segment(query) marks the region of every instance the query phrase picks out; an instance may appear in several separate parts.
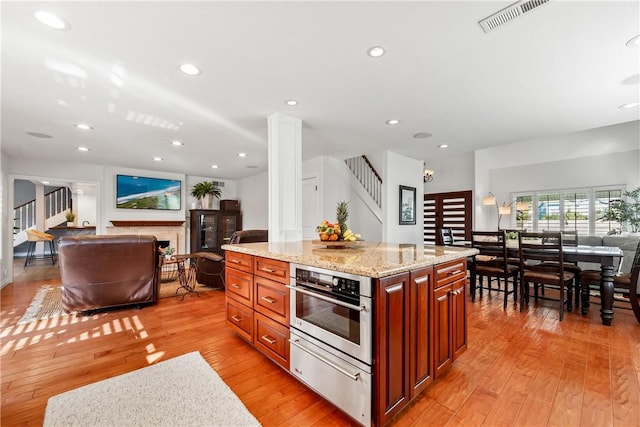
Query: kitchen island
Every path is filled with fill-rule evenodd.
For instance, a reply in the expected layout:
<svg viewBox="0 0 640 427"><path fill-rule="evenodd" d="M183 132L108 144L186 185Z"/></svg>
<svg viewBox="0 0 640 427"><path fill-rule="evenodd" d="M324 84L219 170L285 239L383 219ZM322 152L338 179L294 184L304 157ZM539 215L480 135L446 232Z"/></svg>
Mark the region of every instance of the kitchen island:
<svg viewBox="0 0 640 427"><path fill-rule="evenodd" d="M477 253L476 249L361 241L352 246L338 249L325 247L317 241L251 243L222 246L226 253L226 292L227 324L257 349L329 400L363 425L386 425L414 399L447 371L458 356L466 350L466 258Z"/></svg>

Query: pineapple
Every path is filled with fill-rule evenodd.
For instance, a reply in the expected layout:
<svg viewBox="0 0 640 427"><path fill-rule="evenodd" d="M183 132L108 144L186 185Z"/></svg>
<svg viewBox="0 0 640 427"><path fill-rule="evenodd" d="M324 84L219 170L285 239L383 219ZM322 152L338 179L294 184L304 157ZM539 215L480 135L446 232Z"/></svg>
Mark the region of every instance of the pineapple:
<svg viewBox="0 0 640 427"><path fill-rule="evenodd" d="M344 240L344 234L348 229L346 222L348 218L348 202L342 201L337 203L336 216L339 228L338 236L339 240Z"/></svg>

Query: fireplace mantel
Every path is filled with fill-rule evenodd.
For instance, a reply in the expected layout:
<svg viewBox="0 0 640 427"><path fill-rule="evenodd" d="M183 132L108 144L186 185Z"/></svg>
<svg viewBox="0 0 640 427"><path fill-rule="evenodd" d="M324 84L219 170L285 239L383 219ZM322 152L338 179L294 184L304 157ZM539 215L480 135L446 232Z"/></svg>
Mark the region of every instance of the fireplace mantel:
<svg viewBox="0 0 640 427"><path fill-rule="evenodd" d="M106 234L116 234L121 235L125 234L140 235L154 235L160 241L169 241L170 246L176 249L178 253L184 253L186 247L185 243L185 221L175 220L111 220L112 226L106 226Z"/></svg>
<svg viewBox="0 0 640 427"><path fill-rule="evenodd" d="M159 220L110 220L114 227L163 227L182 226L184 223L184 221Z"/></svg>

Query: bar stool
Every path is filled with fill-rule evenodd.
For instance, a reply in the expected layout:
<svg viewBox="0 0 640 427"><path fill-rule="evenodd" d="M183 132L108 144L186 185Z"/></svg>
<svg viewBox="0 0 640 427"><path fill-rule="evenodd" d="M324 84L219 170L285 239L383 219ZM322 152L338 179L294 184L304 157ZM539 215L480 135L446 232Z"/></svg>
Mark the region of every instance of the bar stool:
<svg viewBox="0 0 640 427"><path fill-rule="evenodd" d="M55 263L55 236L33 229L26 229L28 245L27 256L25 260L24 269L35 257L36 242L48 242L49 246L49 253L53 266Z"/></svg>

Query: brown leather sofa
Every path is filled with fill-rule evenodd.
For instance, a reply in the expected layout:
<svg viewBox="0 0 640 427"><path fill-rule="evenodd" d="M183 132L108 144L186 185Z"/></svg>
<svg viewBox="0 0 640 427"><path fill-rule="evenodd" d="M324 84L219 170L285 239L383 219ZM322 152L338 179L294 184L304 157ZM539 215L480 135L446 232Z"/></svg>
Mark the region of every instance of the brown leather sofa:
<svg viewBox="0 0 640 427"><path fill-rule="evenodd" d="M83 235L61 237L58 248L60 269L62 282L62 306L67 312L78 311L86 311L132 305L150 304L157 302L159 281L159 257L157 241L154 236L130 235Z"/></svg>

